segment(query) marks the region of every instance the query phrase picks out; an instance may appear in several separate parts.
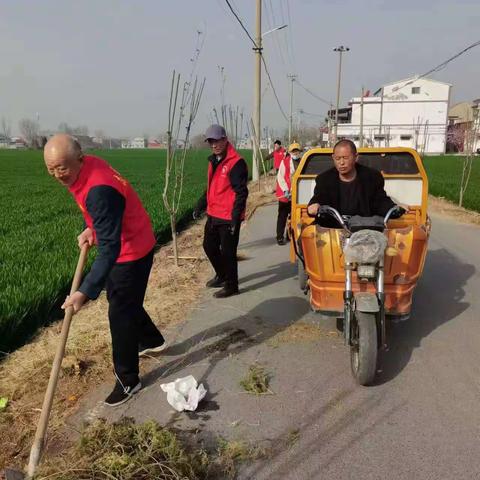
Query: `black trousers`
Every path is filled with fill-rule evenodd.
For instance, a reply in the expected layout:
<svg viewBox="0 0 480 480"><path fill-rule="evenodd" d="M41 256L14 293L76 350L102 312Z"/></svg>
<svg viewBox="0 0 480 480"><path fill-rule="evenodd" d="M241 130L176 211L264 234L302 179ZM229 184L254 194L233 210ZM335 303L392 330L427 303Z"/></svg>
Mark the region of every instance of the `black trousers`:
<svg viewBox="0 0 480 480"><path fill-rule="evenodd" d="M287 219L289 214L291 210L291 202L284 202L278 201L278 211L277 222L276 235L277 241L284 238Z"/></svg>
<svg viewBox="0 0 480 480"><path fill-rule="evenodd" d="M228 224L216 223L210 216L206 222L204 235L203 248L217 275L225 280L227 288L238 288L238 273L237 250L239 239L240 224L237 226L233 235L230 231Z"/></svg>
<svg viewBox="0 0 480 480"><path fill-rule="evenodd" d="M139 379L139 359L138 355L139 345L143 347L158 346L164 342L163 336L154 324L143 306L144 298L148 280L153 261L153 249L148 255L136 261L115 264L110 273L106 285L107 297L109 304L108 312L112 342L113 362L116 375L124 385L135 386Z"/></svg>

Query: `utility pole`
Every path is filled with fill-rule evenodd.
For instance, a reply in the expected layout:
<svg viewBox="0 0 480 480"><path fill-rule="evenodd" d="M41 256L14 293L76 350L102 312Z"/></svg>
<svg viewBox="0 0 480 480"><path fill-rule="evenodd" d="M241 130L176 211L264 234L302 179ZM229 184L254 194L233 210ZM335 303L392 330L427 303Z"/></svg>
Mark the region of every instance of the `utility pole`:
<svg viewBox="0 0 480 480"><path fill-rule="evenodd" d="M364 87L362 86L361 96L360 111L360 123L359 140L359 144L360 148L363 148L364 144L363 125L364 102Z"/></svg>
<svg viewBox="0 0 480 480"><path fill-rule="evenodd" d="M380 115L379 124L379 146L381 146L381 141L383 118L383 114L384 94L384 90L382 86L381 95Z"/></svg>
<svg viewBox="0 0 480 480"><path fill-rule="evenodd" d="M255 88L254 97L255 101L254 108L254 127L256 131L256 135L260 146L261 142L261 74L262 52L261 16L262 12L262 0L256 0L256 45L253 49L255 53ZM259 179L259 167L261 162L261 158L258 158L261 153L254 149L253 152L253 165L252 178L254 181Z"/></svg>
<svg viewBox="0 0 480 480"><path fill-rule="evenodd" d="M344 47L343 45L335 48L334 47L334 51L339 53L339 64L338 68L337 87L336 111L335 116L335 122L334 137L335 143L337 139L338 125L338 115L340 96L341 73L342 63L342 53L350 51L349 47Z"/></svg>
<svg viewBox="0 0 480 480"><path fill-rule="evenodd" d="M293 103L294 87L294 83L297 77L297 76L293 74L290 74L286 76L291 80L290 99L290 107L289 126L288 141L289 145L291 144L292 140L292 135L293 113Z"/></svg>

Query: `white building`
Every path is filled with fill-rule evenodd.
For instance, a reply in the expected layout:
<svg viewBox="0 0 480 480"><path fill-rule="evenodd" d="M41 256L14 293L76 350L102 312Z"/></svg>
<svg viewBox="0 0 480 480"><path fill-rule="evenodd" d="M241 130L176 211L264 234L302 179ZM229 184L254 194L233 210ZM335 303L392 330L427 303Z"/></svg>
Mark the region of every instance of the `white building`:
<svg viewBox="0 0 480 480"><path fill-rule="evenodd" d="M142 149L146 148L147 144L147 142L145 138L141 137L136 137L136 138L129 140L122 140L121 144L121 148L124 149Z"/></svg>
<svg viewBox="0 0 480 480"><path fill-rule="evenodd" d="M448 120L448 109L451 85L431 79L414 77L388 84L377 91L374 96L363 97L363 146L374 146L393 147L398 146L414 148L425 153L445 153ZM342 109L339 116L338 133L338 138L351 138L358 146L360 142L362 109L362 101L361 97L352 98L347 109Z"/></svg>

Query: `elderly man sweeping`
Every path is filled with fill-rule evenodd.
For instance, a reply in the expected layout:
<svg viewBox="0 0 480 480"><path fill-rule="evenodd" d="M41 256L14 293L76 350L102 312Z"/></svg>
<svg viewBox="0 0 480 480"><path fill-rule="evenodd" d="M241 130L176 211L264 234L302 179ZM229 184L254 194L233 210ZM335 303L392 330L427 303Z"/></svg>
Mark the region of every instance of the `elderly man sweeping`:
<svg viewBox="0 0 480 480"><path fill-rule="evenodd" d="M97 245L98 253L90 271L83 281L77 292L67 298L62 308L72 307L76 314L86 302L97 298L105 285L109 307L108 313L112 342L114 372L116 379L115 387L105 401L107 405L114 406L124 403L142 388L139 376L139 355L162 351L166 346L165 339L153 323L143 306L144 297L153 260L153 250L156 242L150 219L138 196L128 182L106 162L100 158L83 154L80 146L74 138L65 134L57 134L48 141L44 149L44 158L48 173L69 190L82 212L87 228L77 237L80 249L85 243Z"/></svg>

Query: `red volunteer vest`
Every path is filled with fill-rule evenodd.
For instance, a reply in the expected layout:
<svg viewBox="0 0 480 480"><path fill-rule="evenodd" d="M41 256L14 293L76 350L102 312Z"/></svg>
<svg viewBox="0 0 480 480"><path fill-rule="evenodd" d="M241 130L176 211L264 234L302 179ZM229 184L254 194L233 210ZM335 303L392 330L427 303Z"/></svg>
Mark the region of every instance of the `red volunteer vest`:
<svg viewBox="0 0 480 480"><path fill-rule="evenodd" d="M291 188L290 155L286 155L284 159L283 158L283 163L285 167L285 173L284 178L290 192ZM279 201L287 203L289 201L288 199L284 197L284 193L279 184L277 179L276 190L276 195Z"/></svg>
<svg viewBox="0 0 480 480"><path fill-rule="evenodd" d="M93 187L106 185L115 188L125 199L125 209L122 222L121 243L121 248L117 263L122 263L137 260L148 254L156 243L150 219L138 196L128 182L105 161L95 156L83 156L83 165L76 181L69 189L82 212L87 226L93 230L96 244L96 236L93 226L93 221L87 210L86 201L88 193Z"/></svg>
<svg viewBox="0 0 480 480"><path fill-rule="evenodd" d="M211 162L209 162L208 169L207 204L207 215L226 220L232 220L232 212L236 195L231 186L229 175L231 170L237 162L243 160L232 145L228 143L226 156L216 168L214 173ZM241 219L244 220L245 212L242 212Z"/></svg>
<svg viewBox="0 0 480 480"><path fill-rule="evenodd" d="M285 149L282 147L277 150L274 150L273 154L274 162L274 168L278 170L283 159L284 159L285 155Z"/></svg>

